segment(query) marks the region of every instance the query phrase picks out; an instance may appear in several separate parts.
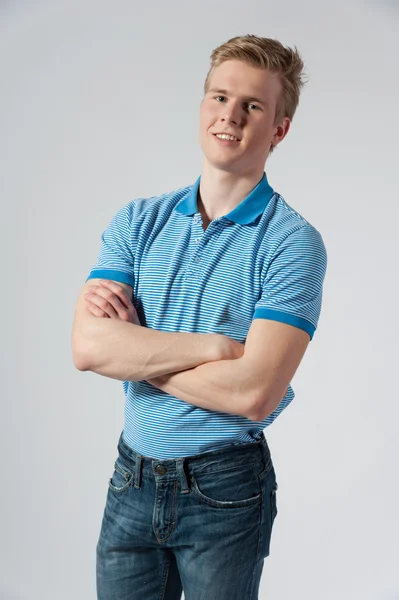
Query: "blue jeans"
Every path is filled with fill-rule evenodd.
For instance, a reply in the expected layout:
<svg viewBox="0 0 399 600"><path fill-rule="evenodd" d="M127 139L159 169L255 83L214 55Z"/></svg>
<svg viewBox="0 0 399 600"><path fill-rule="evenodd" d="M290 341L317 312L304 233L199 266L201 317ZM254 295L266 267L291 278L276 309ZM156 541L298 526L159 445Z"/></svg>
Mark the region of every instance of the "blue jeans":
<svg viewBox="0 0 399 600"><path fill-rule="evenodd" d="M118 444L118 454L108 488L100 535L97 543L96 570L98 600L180 600L183 590L185 600L256 600L265 557L269 556L272 527L277 514L276 491L278 486L268 445L263 432L260 440L184 458L160 460L138 454L125 443L122 431Z"/></svg>

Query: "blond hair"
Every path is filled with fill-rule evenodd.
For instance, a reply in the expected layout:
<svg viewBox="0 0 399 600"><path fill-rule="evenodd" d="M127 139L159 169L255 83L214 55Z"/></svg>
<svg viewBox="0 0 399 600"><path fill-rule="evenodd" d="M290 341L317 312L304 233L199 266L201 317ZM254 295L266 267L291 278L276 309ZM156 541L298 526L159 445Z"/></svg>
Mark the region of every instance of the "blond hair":
<svg viewBox="0 0 399 600"><path fill-rule="evenodd" d="M282 86L282 92L277 103L274 125L279 124L284 117L288 117L292 122L299 100L300 92L306 82L306 76L304 72L304 63L296 47L284 47L282 43L274 39L261 37L251 34L233 37L212 51L210 58L212 62L204 84L204 93L208 91L210 77L216 67L228 60L240 60L257 67L266 69L279 75ZM275 147L271 146L270 154Z"/></svg>

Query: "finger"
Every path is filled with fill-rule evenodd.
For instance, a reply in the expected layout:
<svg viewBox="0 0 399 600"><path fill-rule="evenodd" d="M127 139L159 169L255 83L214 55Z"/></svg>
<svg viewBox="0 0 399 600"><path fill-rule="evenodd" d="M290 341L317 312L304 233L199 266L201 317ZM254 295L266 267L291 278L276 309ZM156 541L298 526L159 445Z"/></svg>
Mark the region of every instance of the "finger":
<svg viewBox="0 0 399 600"><path fill-rule="evenodd" d="M85 300L91 303L104 312L111 318L118 318L118 315L111 303L105 298L101 294L102 290L95 291L85 294Z"/></svg>
<svg viewBox="0 0 399 600"><path fill-rule="evenodd" d="M94 292L102 297L112 306L116 313L121 319L125 320L129 320L129 311L135 309L132 303L127 302L127 295L125 295L126 301L127 306L124 305L117 294L112 291L105 286L97 286Z"/></svg>
<svg viewBox="0 0 399 600"><path fill-rule="evenodd" d="M95 305L88 301L87 302L87 306L88 310L96 316L104 318L109 318L107 314Z"/></svg>
<svg viewBox="0 0 399 600"><path fill-rule="evenodd" d="M109 290L99 287L95 294L102 297L110 306L113 312L111 316L118 317L124 319L128 314L128 309L123 305L118 296Z"/></svg>
<svg viewBox="0 0 399 600"><path fill-rule="evenodd" d="M116 283L112 281L106 280L100 280L99 284L103 287L110 290L112 292L117 295L122 304L126 308L130 308L130 305L132 305L132 299L129 298L124 288Z"/></svg>
<svg viewBox="0 0 399 600"><path fill-rule="evenodd" d="M110 301L105 300L100 294L102 292L92 293L85 294L85 301L90 302L98 308L105 312L107 317L111 318L118 319L129 322L133 322L132 319L136 317L136 321L138 318L133 305L130 306L132 307L128 310L119 303L119 301L115 295L111 296ZM113 304L117 307L115 311ZM134 313L132 318L131 315L132 311Z"/></svg>
<svg viewBox="0 0 399 600"><path fill-rule="evenodd" d="M124 321L132 322L131 312L135 313L135 309L132 303L129 309L126 309L117 296L112 292L104 288L100 288L99 286L93 286L93 292L85 294L85 298L90 300L100 308L107 313L110 318L118 318Z"/></svg>

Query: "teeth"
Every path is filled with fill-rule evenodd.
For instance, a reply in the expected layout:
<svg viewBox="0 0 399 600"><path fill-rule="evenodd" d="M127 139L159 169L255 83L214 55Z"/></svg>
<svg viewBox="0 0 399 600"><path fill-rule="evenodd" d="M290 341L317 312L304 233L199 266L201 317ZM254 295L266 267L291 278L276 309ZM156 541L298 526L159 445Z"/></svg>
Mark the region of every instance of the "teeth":
<svg viewBox="0 0 399 600"><path fill-rule="evenodd" d="M224 139L232 141L238 141L238 139L236 137L228 135L229 134L216 134L216 138L217 137L221 139Z"/></svg>

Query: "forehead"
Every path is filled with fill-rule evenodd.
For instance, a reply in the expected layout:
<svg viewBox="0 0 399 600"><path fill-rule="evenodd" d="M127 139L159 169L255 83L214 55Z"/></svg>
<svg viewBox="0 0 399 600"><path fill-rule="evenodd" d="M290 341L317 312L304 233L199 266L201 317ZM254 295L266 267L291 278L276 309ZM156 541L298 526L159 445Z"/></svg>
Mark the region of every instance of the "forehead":
<svg viewBox="0 0 399 600"><path fill-rule="evenodd" d="M254 66L243 61L235 60L228 60L213 69L210 75L208 82L208 90L212 90L222 89L228 91L233 95L247 97L254 96L262 98L269 101L277 97L281 90L281 84L279 75L262 68Z"/></svg>

